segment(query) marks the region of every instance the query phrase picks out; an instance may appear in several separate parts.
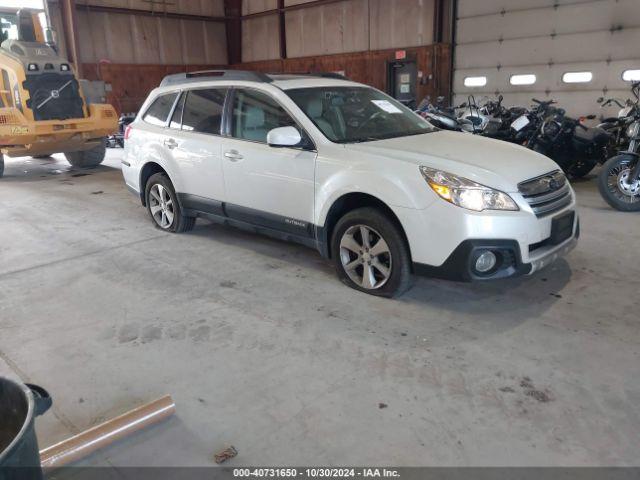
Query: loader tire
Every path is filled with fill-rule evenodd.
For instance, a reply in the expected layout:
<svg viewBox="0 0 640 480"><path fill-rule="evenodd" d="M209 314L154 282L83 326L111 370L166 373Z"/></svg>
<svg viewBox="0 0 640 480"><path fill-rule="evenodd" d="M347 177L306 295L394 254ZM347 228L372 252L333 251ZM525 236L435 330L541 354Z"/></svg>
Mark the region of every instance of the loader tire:
<svg viewBox="0 0 640 480"><path fill-rule="evenodd" d="M106 153L106 139L102 139L101 144L89 150L73 152L65 152L65 156L67 160L73 167L82 168L92 168L101 164L105 157Z"/></svg>

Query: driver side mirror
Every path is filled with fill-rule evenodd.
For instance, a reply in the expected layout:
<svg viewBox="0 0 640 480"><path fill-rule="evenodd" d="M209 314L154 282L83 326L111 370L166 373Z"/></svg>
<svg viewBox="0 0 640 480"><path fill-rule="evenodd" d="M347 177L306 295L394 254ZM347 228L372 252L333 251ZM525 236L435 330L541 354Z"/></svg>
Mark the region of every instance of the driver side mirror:
<svg viewBox="0 0 640 480"><path fill-rule="evenodd" d="M280 127L270 130L267 135L267 141L268 145L275 148L292 147L298 146L303 140L301 135L297 128L290 126Z"/></svg>
<svg viewBox="0 0 640 480"><path fill-rule="evenodd" d="M600 98L597 98L596 102L599 104L603 102L604 100L604 98L602 97L598 97Z"/></svg>

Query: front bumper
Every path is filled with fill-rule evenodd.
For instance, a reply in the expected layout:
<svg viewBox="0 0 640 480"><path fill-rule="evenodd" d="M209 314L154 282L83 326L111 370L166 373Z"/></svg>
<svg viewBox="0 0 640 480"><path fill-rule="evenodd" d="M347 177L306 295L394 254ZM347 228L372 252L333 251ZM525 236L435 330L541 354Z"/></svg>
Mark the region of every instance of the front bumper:
<svg viewBox="0 0 640 480"><path fill-rule="evenodd" d="M0 151L9 156L42 155L60 152L78 151L92 148L100 144L102 138L117 131L118 125L118 117L112 106L105 104L91 104L88 108L88 116L84 118L61 120L33 121L29 120L17 108L0 108Z"/></svg>
<svg viewBox="0 0 640 480"><path fill-rule="evenodd" d="M573 191L571 203L550 215L540 217L535 215L524 199L512 194L521 209L516 212L496 211L474 212L460 208L443 201L437 201L424 210L393 208L403 227L409 244L415 273L461 281L488 280L530 274L543 268L565 255L575 247L580 233L578 216L576 211L572 223L563 222L563 236L555 236L553 230L554 220L569 216L576 208ZM491 249L498 259L499 267L485 274L475 274L473 266L480 252Z"/></svg>
<svg viewBox="0 0 640 480"><path fill-rule="evenodd" d="M528 263L523 263L518 241L510 240L468 240L461 243L443 265L436 267L419 263L413 263L413 269L415 274L457 281L485 281L531 274L546 267L567 254L576 246L579 236L579 225L572 237L544 252ZM495 268L486 274L479 274L474 268L474 263L480 253L488 250L497 254L498 262Z"/></svg>

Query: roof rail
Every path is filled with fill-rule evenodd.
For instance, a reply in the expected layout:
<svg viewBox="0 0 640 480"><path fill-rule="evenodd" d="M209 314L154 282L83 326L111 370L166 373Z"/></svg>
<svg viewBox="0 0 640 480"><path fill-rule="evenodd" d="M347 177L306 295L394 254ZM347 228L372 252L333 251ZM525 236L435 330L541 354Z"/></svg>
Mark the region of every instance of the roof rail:
<svg viewBox="0 0 640 480"><path fill-rule="evenodd" d="M249 81L265 83L271 83L273 80L267 75L260 72L237 70L206 70L175 74L165 76L160 85L161 87L179 84L190 83L206 80L226 80Z"/></svg>
<svg viewBox="0 0 640 480"><path fill-rule="evenodd" d="M324 78L336 79L343 80L350 80L346 76L339 73L333 72L313 72L308 75L312 76Z"/></svg>

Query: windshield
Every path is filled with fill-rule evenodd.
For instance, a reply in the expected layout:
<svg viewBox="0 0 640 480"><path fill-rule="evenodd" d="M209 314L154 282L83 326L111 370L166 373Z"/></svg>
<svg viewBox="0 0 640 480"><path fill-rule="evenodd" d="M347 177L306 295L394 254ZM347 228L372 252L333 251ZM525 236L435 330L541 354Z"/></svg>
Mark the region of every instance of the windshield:
<svg viewBox="0 0 640 480"><path fill-rule="evenodd" d="M18 33L17 16L16 14L0 13L0 43L7 39L18 39Z"/></svg>
<svg viewBox="0 0 640 480"><path fill-rule="evenodd" d="M337 143L348 143L363 142L428 133L436 130L433 126L406 107L390 97L372 88L362 87L316 87L286 90L286 92L328 139Z"/></svg>

